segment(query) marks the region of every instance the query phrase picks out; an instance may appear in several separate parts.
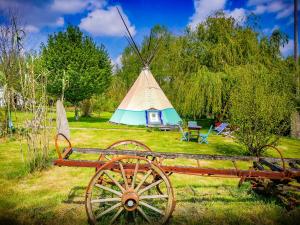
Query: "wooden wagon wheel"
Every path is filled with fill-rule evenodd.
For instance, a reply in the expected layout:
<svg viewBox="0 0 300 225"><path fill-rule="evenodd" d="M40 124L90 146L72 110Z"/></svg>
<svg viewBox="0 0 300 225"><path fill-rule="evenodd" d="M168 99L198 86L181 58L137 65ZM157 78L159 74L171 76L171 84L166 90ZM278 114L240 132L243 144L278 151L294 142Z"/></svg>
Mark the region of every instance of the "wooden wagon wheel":
<svg viewBox="0 0 300 225"><path fill-rule="evenodd" d="M121 150L119 151L125 150L144 151L152 151L151 148L141 142L134 140L122 140L114 143L107 147L106 149ZM108 155L100 154L98 160L101 161L109 161L114 158L116 158L122 156L121 154L119 155ZM105 178L102 176L100 177L99 178L100 182L106 182ZM130 163L130 159L129 158L127 163ZM132 179L131 177L127 177L127 179ZM154 161L155 159L153 158L150 160ZM100 168L96 168L96 172L98 169ZM159 188L157 185L158 190L159 192Z"/></svg>
<svg viewBox="0 0 300 225"><path fill-rule="evenodd" d="M124 156L113 159L105 164L95 173L88 186L86 193L86 210L90 224L98 224L101 220L101 224L143 224L147 223L154 224L164 224L172 214L175 206L175 200L172 187L168 177L161 168L152 161L142 157L128 156ZM104 184L99 184L99 177L104 176L112 181ZM160 190L164 193L158 195L155 187L160 184ZM156 174L160 177L154 182L150 174ZM127 176L133 176L132 182L128 183ZM114 168L120 169L121 173L117 173L111 170ZM143 185L148 182L147 186ZM132 163L128 164L129 160Z"/></svg>
<svg viewBox="0 0 300 225"><path fill-rule="evenodd" d="M152 152L151 148L144 144L144 143L134 140L122 140L114 143L107 147L106 149L111 149L123 151L122 150L147 151L148 151ZM119 155L106 155L100 154L98 160L103 161L109 161L114 158L122 156L121 154ZM147 158L149 159L156 162L159 166L160 165L160 161L158 158L150 157L152 158ZM102 176L100 177L99 178L100 182L107 182L103 176ZM162 194L162 192L160 189L159 185L157 185L156 188L158 193ZM153 180L154 181L158 179L158 177L156 177L156 174L152 174ZM132 177L128 176L127 178L129 183L131 179L132 181ZM128 159L129 161L126 163L130 163L130 160ZM96 167L96 171L98 170ZM171 174L167 174L168 176Z"/></svg>
<svg viewBox="0 0 300 225"><path fill-rule="evenodd" d="M281 151L276 147L272 145L266 145L261 149L266 149L270 148L276 151L279 155L281 160L282 166L282 172L285 173L286 173L286 167L284 159Z"/></svg>
<svg viewBox="0 0 300 225"><path fill-rule="evenodd" d="M134 140L122 140L114 143L107 147L106 149L121 150L119 151L125 150L144 151L152 151L151 148L144 144L138 141ZM100 160L104 161L108 160L108 161L114 158L121 156L121 154L119 155L113 155L115 156L109 155L111 156L100 154L98 160Z"/></svg>
<svg viewBox="0 0 300 225"><path fill-rule="evenodd" d="M72 145L70 141L64 134L60 133L58 133L55 137L55 148L58 155L58 158L61 159L63 158L64 159L68 158L69 156L72 152Z"/></svg>

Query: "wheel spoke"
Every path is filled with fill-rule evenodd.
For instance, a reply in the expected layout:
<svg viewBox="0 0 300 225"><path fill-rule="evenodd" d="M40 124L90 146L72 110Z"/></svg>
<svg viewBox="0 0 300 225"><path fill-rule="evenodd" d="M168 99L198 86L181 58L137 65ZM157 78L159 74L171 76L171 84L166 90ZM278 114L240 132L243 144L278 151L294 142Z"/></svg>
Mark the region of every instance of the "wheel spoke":
<svg viewBox="0 0 300 225"><path fill-rule="evenodd" d="M129 188L126 176L123 166L121 162L119 162L119 164L121 171L124 181L126 189L130 189Z"/></svg>
<svg viewBox="0 0 300 225"><path fill-rule="evenodd" d="M106 198L104 199L97 199L91 200L91 203L99 203L110 202L114 202L121 201L121 198Z"/></svg>
<svg viewBox="0 0 300 225"><path fill-rule="evenodd" d="M135 189L135 191L138 191L143 184L150 175L152 172L150 169L145 175L142 180L139 184Z"/></svg>
<svg viewBox="0 0 300 225"><path fill-rule="evenodd" d="M121 197L122 195L122 193L112 189L108 187L102 186L104 185L96 184L95 185L95 186L107 191L108 191L117 195Z"/></svg>
<svg viewBox="0 0 300 225"><path fill-rule="evenodd" d="M124 209L122 206L111 220L110 223L110 224L114 224L113 223Z"/></svg>
<svg viewBox="0 0 300 225"><path fill-rule="evenodd" d="M168 195L146 195L144 196L140 196L139 198L140 200L147 199L157 199L164 198L168 198Z"/></svg>
<svg viewBox="0 0 300 225"><path fill-rule="evenodd" d="M138 192L138 195L140 195L144 192L152 188L153 187L154 187L163 182L163 180L161 179L149 185L143 189Z"/></svg>
<svg viewBox="0 0 300 225"><path fill-rule="evenodd" d="M122 204L123 203L118 203L114 205L104 211L98 215L97 214L96 219L98 219L104 215L110 212L116 208L120 207Z"/></svg>
<svg viewBox="0 0 300 225"><path fill-rule="evenodd" d="M162 210L155 208L157 207L152 206L145 202L141 201L140 200L139 204L144 206L150 209L151 209L156 212L162 215L164 215L164 212Z"/></svg>
<svg viewBox="0 0 300 225"><path fill-rule="evenodd" d="M139 161L138 159L135 167L135 168L133 177L131 186L134 190L134 187L137 175L139 165Z"/></svg>
<svg viewBox="0 0 300 225"><path fill-rule="evenodd" d="M112 177L108 172L104 171L105 174L117 185L122 192L125 192L125 189L121 186L119 182Z"/></svg>
<svg viewBox="0 0 300 225"><path fill-rule="evenodd" d="M148 223L152 224L151 220L149 218L145 213L141 207L137 207L137 209L146 220Z"/></svg>

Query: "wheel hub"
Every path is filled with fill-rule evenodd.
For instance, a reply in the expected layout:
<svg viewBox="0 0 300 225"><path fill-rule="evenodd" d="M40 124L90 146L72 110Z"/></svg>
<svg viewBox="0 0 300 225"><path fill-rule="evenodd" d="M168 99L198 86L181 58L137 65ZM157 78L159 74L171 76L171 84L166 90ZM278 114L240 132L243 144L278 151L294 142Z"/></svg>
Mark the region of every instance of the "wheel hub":
<svg viewBox="0 0 300 225"><path fill-rule="evenodd" d="M137 207L139 202L139 198L137 194L133 189L131 189L127 190L127 191L123 193L122 197L122 201L124 208L128 211L134 211Z"/></svg>

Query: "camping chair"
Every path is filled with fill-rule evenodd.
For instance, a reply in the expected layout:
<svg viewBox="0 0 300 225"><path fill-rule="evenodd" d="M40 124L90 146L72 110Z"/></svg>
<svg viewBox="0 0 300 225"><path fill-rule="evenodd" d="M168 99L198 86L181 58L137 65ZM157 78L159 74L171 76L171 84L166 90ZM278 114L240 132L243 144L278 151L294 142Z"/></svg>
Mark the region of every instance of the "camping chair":
<svg viewBox="0 0 300 225"><path fill-rule="evenodd" d="M229 124L227 123L223 123L214 129L217 133L217 135L221 134Z"/></svg>
<svg viewBox="0 0 300 225"><path fill-rule="evenodd" d="M180 124L178 124L179 129L182 135L181 139L179 140L184 141L188 141L188 132L184 131L182 125Z"/></svg>
<svg viewBox="0 0 300 225"><path fill-rule="evenodd" d="M207 134L201 134L199 135L200 141L199 139L199 144L202 144L203 142L207 144L208 144L208 137L211 132L213 125L211 125Z"/></svg>

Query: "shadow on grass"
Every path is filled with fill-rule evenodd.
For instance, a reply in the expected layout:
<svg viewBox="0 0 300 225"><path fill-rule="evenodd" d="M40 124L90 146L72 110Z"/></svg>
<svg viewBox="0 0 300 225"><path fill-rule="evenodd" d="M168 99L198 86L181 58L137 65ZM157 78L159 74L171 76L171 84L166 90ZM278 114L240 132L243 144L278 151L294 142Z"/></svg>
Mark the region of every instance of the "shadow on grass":
<svg viewBox="0 0 300 225"><path fill-rule="evenodd" d="M85 193L86 187L82 186L74 186L69 192L66 200L63 201L63 203L70 204L84 204L85 202Z"/></svg>
<svg viewBox="0 0 300 225"><path fill-rule="evenodd" d="M196 188L217 188L215 189L222 188L228 188L228 189L233 187L234 186L227 184L223 184L224 183L220 184L194 184L191 186L184 184L177 184L175 189L185 188L189 187ZM201 178L202 177L198 178L201 179ZM213 177L212 178L213 180Z"/></svg>
<svg viewBox="0 0 300 225"><path fill-rule="evenodd" d="M206 194L202 195L188 198L181 199L177 199L176 202L180 203L198 203L200 202L205 204L206 203L216 202L229 203L234 203L251 202L255 202L260 201L260 200L251 196L240 198L242 197L229 196L232 198L230 198L223 196L222 197L220 193L220 196L210 196L210 194Z"/></svg>
<svg viewBox="0 0 300 225"><path fill-rule="evenodd" d="M0 225L19 225L24 224L23 222L19 221L13 217L7 215L5 216L0 216Z"/></svg>
<svg viewBox="0 0 300 225"><path fill-rule="evenodd" d="M211 143L212 146L216 152L220 154L231 155L238 155L245 156L249 155L247 151L246 151L240 146L234 143Z"/></svg>
<svg viewBox="0 0 300 225"><path fill-rule="evenodd" d="M101 123L108 122L109 120L109 118L95 117L81 117L76 121L74 117L69 117L67 118L69 122L80 122L95 123Z"/></svg>

